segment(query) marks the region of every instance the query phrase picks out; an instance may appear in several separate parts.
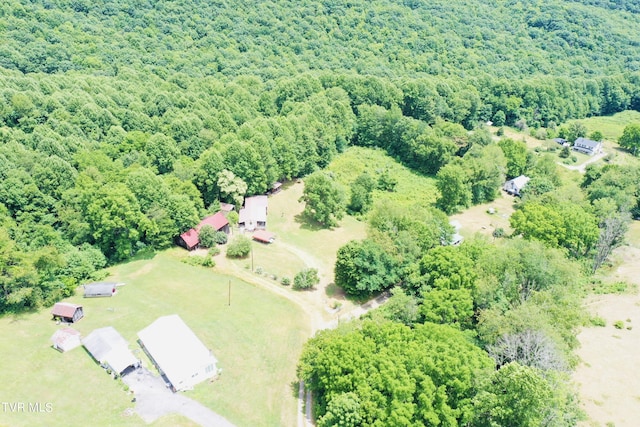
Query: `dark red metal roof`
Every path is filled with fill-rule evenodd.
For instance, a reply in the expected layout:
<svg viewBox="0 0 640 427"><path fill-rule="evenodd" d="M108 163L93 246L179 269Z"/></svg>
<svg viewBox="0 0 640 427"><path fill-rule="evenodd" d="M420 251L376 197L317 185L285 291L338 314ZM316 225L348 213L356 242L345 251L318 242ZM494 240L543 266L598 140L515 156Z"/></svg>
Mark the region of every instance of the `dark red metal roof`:
<svg viewBox="0 0 640 427"><path fill-rule="evenodd" d="M78 308L81 308L81 306L69 303L60 302L55 304L52 310L52 315L68 318L72 318Z"/></svg>
<svg viewBox="0 0 640 427"><path fill-rule="evenodd" d="M253 233L252 238L255 240L266 243L271 243L275 239L275 235L272 233L265 230L258 230Z"/></svg>
<svg viewBox="0 0 640 427"><path fill-rule="evenodd" d="M202 226L206 225L210 225L214 230L218 231L225 227L229 223L227 219L221 211L215 214L205 218L195 227L180 235L183 240L187 246L188 250L194 247L199 243L199 237L198 232Z"/></svg>

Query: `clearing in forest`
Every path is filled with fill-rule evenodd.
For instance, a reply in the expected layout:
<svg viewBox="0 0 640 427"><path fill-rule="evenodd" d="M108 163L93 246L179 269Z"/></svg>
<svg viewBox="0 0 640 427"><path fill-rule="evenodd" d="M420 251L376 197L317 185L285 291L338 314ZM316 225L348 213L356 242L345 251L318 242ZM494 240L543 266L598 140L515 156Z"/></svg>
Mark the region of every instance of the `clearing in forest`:
<svg viewBox="0 0 640 427"><path fill-rule="evenodd" d="M191 266L178 261L184 254L183 249L171 249L144 260L133 261L111 268L111 280L126 283L113 298L83 299L80 295L68 299L73 302L82 302L86 316L74 326L85 336L95 328L113 326L120 332L146 367L155 370L136 342L138 332L160 316L178 313L215 356L224 372L217 381L200 383L184 395L199 402L239 426L295 425L297 404L291 384L296 378L295 367L303 344L310 334L308 316L295 304L273 293L233 277L218 274L214 270ZM44 309L37 313L28 313L0 318L0 378L1 383L7 385L0 390L0 402L51 402L52 412L0 412L0 424L15 426L45 425L49 426L84 425L88 419L94 425L142 426L146 424L133 411L132 395L126 391L121 381L112 379L81 347L62 354L51 348L50 336L61 326L51 321L50 310ZM193 425L186 418L173 414L158 419L151 426ZM231 303L229 307L229 282L231 290Z"/></svg>

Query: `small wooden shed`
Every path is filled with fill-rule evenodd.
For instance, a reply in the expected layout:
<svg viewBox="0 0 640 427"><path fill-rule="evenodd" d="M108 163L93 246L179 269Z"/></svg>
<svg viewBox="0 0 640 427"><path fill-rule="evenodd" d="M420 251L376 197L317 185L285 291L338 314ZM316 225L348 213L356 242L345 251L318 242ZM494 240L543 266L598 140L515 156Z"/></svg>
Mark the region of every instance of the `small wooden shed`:
<svg viewBox="0 0 640 427"><path fill-rule="evenodd" d="M269 243L273 243L275 239L275 235L272 233L265 230L257 230L253 233L252 237L254 241L255 240L259 242L269 244Z"/></svg>
<svg viewBox="0 0 640 427"><path fill-rule="evenodd" d="M54 305L52 311L52 315L54 320L58 320L69 323L74 323L81 319L84 315L82 306L74 304L63 302L59 302Z"/></svg>
<svg viewBox="0 0 640 427"><path fill-rule="evenodd" d="M81 345L81 336L80 332L72 328L63 328L56 331L51 338L53 348L63 353L67 351L71 350Z"/></svg>

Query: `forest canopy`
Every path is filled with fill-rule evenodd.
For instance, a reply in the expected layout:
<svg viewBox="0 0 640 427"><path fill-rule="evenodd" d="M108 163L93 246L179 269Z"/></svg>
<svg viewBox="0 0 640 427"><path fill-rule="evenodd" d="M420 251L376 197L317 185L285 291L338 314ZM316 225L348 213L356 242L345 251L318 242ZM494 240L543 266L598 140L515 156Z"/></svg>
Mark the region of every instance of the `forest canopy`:
<svg viewBox="0 0 640 427"><path fill-rule="evenodd" d="M497 182L517 167L512 150L502 149L510 156L493 167L486 160L504 157L482 130L469 131L489 120L508 125L525 122L531 127L552 126L570 119L640 108L638 11L632 6L603 1L573 2L551 1L542 6L512 2L324 1L248 1L241 4L192 0L178 2L137 0L102 3L79 0L7 1L0 12L0 216L5 267L2 271L0 311L36 307L64 295L104 265L126 259L144 248L165 248L223 201L238 204L245 195L264 193L274 181L305 176L321 169L350 144L379 147L420 174L445 177L466 168L457 189L460 197L452 203L438 202L445 212L495 198ZM365 190L362 199L344 201L351 212L370 208Z"/></svg>

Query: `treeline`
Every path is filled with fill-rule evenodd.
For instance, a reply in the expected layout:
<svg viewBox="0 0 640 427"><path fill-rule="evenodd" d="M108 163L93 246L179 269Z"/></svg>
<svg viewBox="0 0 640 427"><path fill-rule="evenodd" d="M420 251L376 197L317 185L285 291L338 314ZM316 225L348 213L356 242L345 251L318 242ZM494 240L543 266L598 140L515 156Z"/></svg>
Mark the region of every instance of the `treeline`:
<svg viewBox="0 0 640 427"><path fill-rule="evenodd" d="M563 251L532 240L512 238L496 245L485 239L475 239L458 246L442 246L433 238L431 248L425 251L418 250L403 263L396 262L401 254L411 254L412 241L404 230L386 232L382 238L377 228L379 212L374 212L371 235L366 241L349 243L339 251L336 267L336 283L348 281L347 291L351 293L365 292L364 285L397 284L385 305L367 315L367 319L342 325L337 330L323 331L308 342L302 355L298 372L316 399L315 414L320 426L334 425L337 420L343 420L342 425L417 425L540 426L575 426L581 415L567 372L577 363L572 351L577 345L575 333L584 320L580 308L580 290L584 280L579 263L568 259ZM384 238L391 247L380 244Z"/></svg>
<svg viewBox="0 0 640 427"><path fill-rule="evenodd" d="M511 1L403 1L379 0L373 3L362 0L245 1L241 4L225 1L184 0L180 1L121 0L105 3L86 0L37 0L26 2L9 0L0 12L3 22L0 47L0 66L28 73L35 72L55 73L78 70L116 76L123 67L148 70L164 77L177 72L192 76L223 75L233 78L239 75L259 75L268 80L311 70L350 70L379 76L454 75L465 77L491 75L514 79L530 75L607 75L639 70L637 47L640 42L638 8L632 1L547 1L542 4Z"/></svg>
<svg viewBox="0 0 640 427"><path fill-rule="evenodd" d="M350 144L381 147L417 172L451 177L452 181L440 180L460 188L440 188L449 195L439 207L448 212L461 206L493 199L507 169L523 159L502 164L502 155L482 128L470 133L464 127L472 127L494 113L501 103L486 104L472 83L445 77L399 81L351 74L304 74L271 82L246 76L225 83L212 77L194 78L178 75L167 80L135 70L123 70L118 77L92 76L76 73L60 75L31 74L3 71L0 83L0 141L0 199L11 222L8 235L25 254L52 247L65 260L70 246L90 245L100 250L110 262L126 259L143 247L163 248L171 244L174 237L194 225L208 211L214 210L218 201L238 203L244 195L264 193L274 181L302 176L327 165L334 155ZM620 83L618 108L629 108L637 97L636 86ZM588 105L600 109L607 97L610 78L602 78ZM513 94L503 98L520 106L503 118L522 120L526 111L538 111ZM39 288L39 278L27 286L11 280L4 291L5 298L21 287ZM59 284L70 278L69 274L54 269ZM20 300L11 307L37 304ZM74 277L70 284L88 277Z"/></svg>

